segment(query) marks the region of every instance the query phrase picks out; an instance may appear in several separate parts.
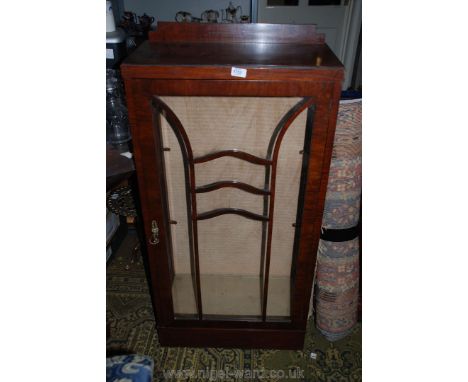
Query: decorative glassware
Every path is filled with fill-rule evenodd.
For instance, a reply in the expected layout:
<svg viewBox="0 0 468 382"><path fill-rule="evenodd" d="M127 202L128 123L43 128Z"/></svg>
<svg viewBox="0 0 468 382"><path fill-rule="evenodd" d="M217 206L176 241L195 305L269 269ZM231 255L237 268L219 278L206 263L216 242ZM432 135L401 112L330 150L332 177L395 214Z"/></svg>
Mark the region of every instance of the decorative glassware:
<svg viewBox="0 0 468 382"><path fill-rule="evenodd" d="M121 144L127 142L131 139L129 128L127 107L126 108L122 85L116 70L107 69L106 78L106 116L107 122L110 126L109 141L113 144Z"/></svg>

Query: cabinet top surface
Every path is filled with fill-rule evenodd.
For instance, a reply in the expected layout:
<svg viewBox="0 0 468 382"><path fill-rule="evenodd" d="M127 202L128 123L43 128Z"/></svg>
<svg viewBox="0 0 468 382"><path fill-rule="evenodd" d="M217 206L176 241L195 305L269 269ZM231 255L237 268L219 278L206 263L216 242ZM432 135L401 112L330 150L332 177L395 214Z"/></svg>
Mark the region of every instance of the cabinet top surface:
<svg viewBox="0 0 468 382"><path fill-rule="evenodd" d="M247 69L278 70L303 71L318 72L326 71L343 72L343 65L325 43L322 35L315 33L315 25L233 24L194 24L160 23L157 30L150 35L150 39L137 48L122 64L122 71L124 76L133 71L144 70L147 74L150 67L173 67L198 69L216 71L216 67L221 68L236 66Z"/></svg>

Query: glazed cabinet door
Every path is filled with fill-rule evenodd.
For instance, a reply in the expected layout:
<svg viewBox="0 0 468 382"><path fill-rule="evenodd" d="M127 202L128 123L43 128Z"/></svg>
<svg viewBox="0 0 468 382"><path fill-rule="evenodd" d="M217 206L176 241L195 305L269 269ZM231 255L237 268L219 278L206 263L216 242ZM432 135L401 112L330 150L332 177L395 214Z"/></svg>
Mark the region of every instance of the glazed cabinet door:
<svg viewBox="0 0 468 382"><path fill-rule="evenodd" d="M274 97L260 81L254 84L240 81L194 81L132 80L126 84L135 150L135 156L148 250L154 303L159 326L170 326L188 322L201 326L216 322L232 322L253 327L288 325L292 328L305 328L318 240L326 181L322 175L329 162L326 142L330 137L330 126L335 126L336 104L330 101L340 89L330 84L300 84L295 88L286 84Z"/></svg>

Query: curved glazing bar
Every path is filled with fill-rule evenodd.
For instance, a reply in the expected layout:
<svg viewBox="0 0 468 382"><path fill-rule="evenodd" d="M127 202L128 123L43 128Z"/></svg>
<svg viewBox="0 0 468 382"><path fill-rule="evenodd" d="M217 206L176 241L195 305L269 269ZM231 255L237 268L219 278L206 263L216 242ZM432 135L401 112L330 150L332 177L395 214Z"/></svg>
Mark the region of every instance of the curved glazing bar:
<svg viewBox="0 0 468 382"><path fill-rule="evenodd" d="M184 173L185 173L187 212L189 239L190 257L192 273L192 278L194 285L198 317L201 321L203 315L202 308L200 278L198 245L197 222L192 217L197 216L196 201L196 196L194 191L195 187L195 173L193 161L193 153L188 136L181 122L172 110L159 98L154 96L152 100L152 104L154 111L164 116L175 135L180 146L183 158ZM161 151L164 148L160 147ZM158 127L160 130L160 123Z"/></svg>
<svg viewBox="0 0 468 382"><path fill-rule="evenodd" d="M286 132L298 115L302 113L305 109L314 108L314 99L310 97L305 97L289 110L282 118L276 127L270 139L267 154L267 160L272 162L271 168L266 165L265 174L265 183L264 188L270 190L271 198L264 196L263 215L270 218L262 223L261 272L260 282L263 284L262 303L262 320L266 321L266 315L268 299L269 271L270 267L271 249L273 226L274 207L275 201L276 173L278 160L278 156L282 140ZM311 122L308 118L306 129L311 127Z"/></svg>
<svg viewBox="0 0 468 382"><path fill-rule="evenodd" d="M261 195L270 195L270 191L267 189L261 189L245 183L235 180L233 181L220 181L197 187L196 188L196 193L201 193L208 192L228 187L240 189L247 192L254 194Z"/></svg>
<svg viewBox="0 0 468 382"><path fill-rule="evenodd" d="M221 215L228 214L234 214L238 215L254 220L264 221L268 221L268 216L264 216L253 213L242 209L234 208L220 208L222 209L217 209L205 212L197 215L195 220L203 220L213 218Z"/></svg>
<svg viewBox="0 0 468 382"><path fill-rule="evenodd" d="M194 163L199 164L197 163L202 163L216 159L222 157L229 156L233 157L249 162L253 164L262 165L270 165L272 164L271 160L265 159L245 152L237 149L233 149L231 150L225 150L212 153L193 159Z"/></svg>

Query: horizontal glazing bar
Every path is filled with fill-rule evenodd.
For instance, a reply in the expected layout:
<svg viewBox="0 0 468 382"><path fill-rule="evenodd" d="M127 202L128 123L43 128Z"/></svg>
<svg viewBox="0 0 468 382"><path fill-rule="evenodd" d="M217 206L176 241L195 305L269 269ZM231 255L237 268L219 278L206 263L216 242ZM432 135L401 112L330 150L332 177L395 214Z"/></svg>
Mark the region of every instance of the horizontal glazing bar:
<svg viewBox="0 0 468 382"><path fill-rule="evenodd" d="M220 208L222 209L217 209L205 212L197 215L195 220L203 220L213 218L221 215L228 214L236 214L253 220L264 221L268 221L268 216L264 216L253 213L242 209L232 208Z"/></svg>
<svg viewBox="0 0 468 382"><path fill-rule="evenodd" d="M261 189L245 183L235 180L231 181L220 181L205 185L196 187L195 192L197 193L201 193L213 191L222 188L226 188L228 187L233 188L237 188L250 193L260 195L270 195L270 191L266 189Z"/></svg>
<svg viewBox="0 0 468 382"><path fill-rule="evenodd" d="M199 157L193 159L193 163L202 163L216 159L222 157L229 156L244 160L254 164L263 165L271 165L273 161L258 157L253 155L236 149L232 150L227 150L216 152Z"/></svg>

